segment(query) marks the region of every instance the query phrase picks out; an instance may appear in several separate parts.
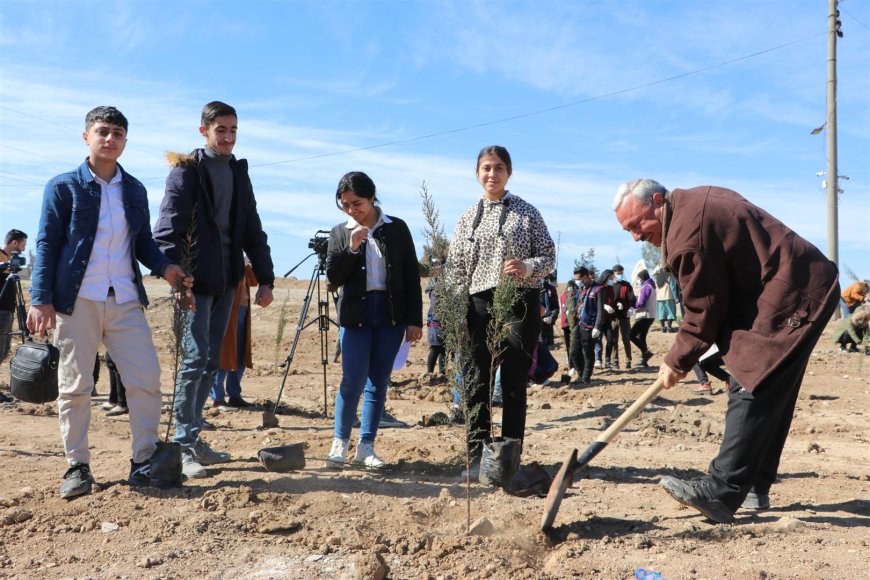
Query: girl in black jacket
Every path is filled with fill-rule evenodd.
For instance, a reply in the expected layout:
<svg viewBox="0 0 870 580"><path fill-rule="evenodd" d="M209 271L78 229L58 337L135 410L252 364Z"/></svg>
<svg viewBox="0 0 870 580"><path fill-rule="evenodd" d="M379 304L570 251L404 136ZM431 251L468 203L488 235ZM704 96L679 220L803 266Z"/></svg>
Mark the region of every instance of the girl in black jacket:
<svg viewBox="0 0 870 580"><path fill-rule="evenodd" d="M336 192L336 203L350 219L333 227L330 233L325 274L332 285L341 287L338 302L339 323L342 328L341 347L343 376L336 399L334 440L326 461L328 466L341 468L346 460L350 435L360 397L365 389L361 420L360 438L353 461L371 468L383 467L384 463L374 452L373 446L384 407L393 362L403 340L417 341L422 335L422 296L418 265L413 239L407 226L401 219L385 215L377 205L376 189L372 180L363 172L351 172L342 177Z"/></svg>

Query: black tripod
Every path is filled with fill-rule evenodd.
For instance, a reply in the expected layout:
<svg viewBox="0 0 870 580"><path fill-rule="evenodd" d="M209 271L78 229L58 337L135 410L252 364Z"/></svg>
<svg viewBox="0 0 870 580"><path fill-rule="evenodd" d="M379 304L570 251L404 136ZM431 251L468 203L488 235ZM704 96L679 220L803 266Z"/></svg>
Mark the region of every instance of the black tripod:
<svg viewBox="0 0 870 580"><path fill-rule="evenodd" d="M281 365L285 369L279 392L271 414L276 415L279 404L294 357L301 333L306 328L317 323L320 337L320 346L323 382L324 410L324 417L328 417L327 406L327 379L326 375L328 342L328 331L331 324L339 327L338 323L329 317L329 302L321 292L321 276L325 274L325 252L314 251L301 261L283 276L286 277L312 256L317 256L317 262L313 270L297 323L296 330L290 352ZM316 289L316 293L318 309L318 315L306 323L309 308ZM327 292L335 298L335 291L330 291L327 285Z"/></svg>
<svg viewBox="0 0 870 580"><path fill-rule="evenodd" d="M9 285L13 285L16 298L16 303L15 314L18 325L18 331L13 331L0 336L0 340L6 341L7 337L18 336L22 337L22 344L29 335L26 325L26 317L27 317L20 277L18 273L21 268L14 266L12 261L9 266L10 272L4 283L0 292L0 296L5 296Z"/></svg>

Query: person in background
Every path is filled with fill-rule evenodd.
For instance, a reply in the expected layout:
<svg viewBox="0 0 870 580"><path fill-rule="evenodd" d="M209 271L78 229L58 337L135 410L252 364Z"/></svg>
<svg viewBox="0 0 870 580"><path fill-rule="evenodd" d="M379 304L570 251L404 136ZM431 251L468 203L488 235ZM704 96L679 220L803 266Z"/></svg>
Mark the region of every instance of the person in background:
<svg viewBox="0 0 870 580"><path fill-rule="evenodd" d="M436 308L437 298L435 290L435 278L431 276L427 284L426 291L429 298L429 308L427 314L426 324L427 328L427 341L429 345L429 350L427 360L427 372L430 376L435 372L436 362L441 376L445 375L445 359L446 355L444 343L443 329L436 315ZM441 268L440 263L436 267Z"/></svg>
<svg viewBox="0 0 870 580"><path fill-rule="evenodd" d="M566 289L560 296L560 325L563 335L568 367L569 376L574 376L576 372L571 355L571 341L572 329L574 322L573 308L569 310L571 304L576 304L575 299L571 298L572 294L576 294L576 281L572 279L566 283Z"/></svg>
<svg viewBox="0 0 870 580"><path fill-rule="evenodd" d="M650 328L655 319L657 310L656 286L654 281L647 270L641 270L638 274L638 279L642 281L636 302L635 322L631 329L630 340L641 352L641 367L648 367L648 363L654 354L648 348L646 339Z"/></svg>
<svg viewBox="0 0 870 580"><path fill-rule="evenodd" d="M580 267L578 272L579 278L578 284L577 301L574 311L574 333L572 337L572 357L578 375L570 384L584 386L590 383L595 361L595 341L601 334L601 330L596 327L598 312L598 306L597 295L600 289L600 284L593 279L591 274L586 267Z"/></svg>
<svg viewBox="0 0 870 580"><path fill-rule="evenodd" d="M870 321L870 305L863 305L857 307L849 316L839 321L834 328L832 334L832 338L835 345L839 346L841 352L860 352L858 345L863 342L868 329L868 321Z"/></svg>
<svg viewBox="0 0 870 580"><path fill-rule="evenodd" d="M549 348L554 345L554 329L555 323L559 316L560 311L559 296L555 283L555 274L551 273L546 276L542 282L540 301L543 308L542 321L541 338L544 344Z"/></svg>
<svg viewBox="0 0 870 580"><path fill-rule="evenodd" d="M657 305L657 318L659 322L661 332L668 333L677 331L673 324L676 319L676 311L674 289L671 283L672 276L669 271L658 266L651 272L654 278L657 291L656 295Z"/></svg>
<svg viewBox="0 0 870 580"><path fill-rule="evenodd" d="M614 350L618 351L618 346L615 339L613 329L613 319L616 311L614 298L615 276L612 270L608 269L601 272L598 281L600 286L597 303L598 309L597 321L601 334L597 339L604 352L605 360L604 369L612 370L612 358Z"/></svg>
<svg viewBox="0 0 870 580"><path fill-rule="evenodd" d="M847 287L842 293L842 299L845 304L847 312L851 314L866 301L870 300L870 286L867 281L857 281Z"/></svg>
<svg viewBox="0 0 870 580"><path fill-rule="evenodd" d="M631 284L624 279L624 267L620 264L616 264L613 268L615 283L612 290L614 298L615 311L613 315L613 320L614 364L615 369L619 369L619 343L621 339L625 356L625 369L630 369L632 365L630 334L631 330L631 319L635 312L635 307L636 298Z"/></svg>
<svg viewBox="0 0 870 580"><path fill-rule="evenodd" d="M10 352L11 338L17 305L17 293L14 284L5 284L11 269L0 270L0 319L0 362L4 361ZM0 251L0 262L10 262L15 254L19 254L25 251L28 237L23 231L13 229L6 233L4 244ZM0 401L5 396L0 393Z"/></svg>
<svg viewBox="0 0 870 580"><path fill-rule="evenodd" d="M106 366L109 373L110 385L109 403L115 403L107 411L106 416L110 417L129 414L129 408L127 402L126 391L119 371L115 363L107 351L105 358Z"/></svg>
<svg viewBox="0 0 870 580"><path fill-rule="evenodd" d="M531 366L533 349L539 337L542 322L539 312L541 281L555 266L555 246L539 211L524 199L508 191L506 187L512 174L512 160L506 148L499 146L488 146L479 151L475 172L483 191L482 197L464 212L455 227L448 258L448 280L468 293L467 323L471 342L475 381L466 387L468 409L481 409L471 417L468 450L473 460L472 473L478 468L484 444L491 435L490 393L492 357L487 341L487 332L496 288L504 277L512 277L522 295L514 306L510 319L510 332L504 343L500 360L503 397L502 437L524 439L527 405L528 370Z"/></svg>
<svg viewBox="0 0 870 580"><path fill-rule="evenodd" d="M770 505L769 492L776 476L802 382L812 351L837 307L840 293L837 267L816 248L778 220L732 190L709 186L669 191L652 179L638 179L619 186L612 205L619 223L637 241L647 241L661 248L662 266L673 272L683 292L686 315L658 373L665 389L674 387L715 344L731 375L722 444L704 476L689 481L665 475L659 483L672 498L718 523L731 523L738 508L767 509Z"/></svg>
<svg viewBox="0 0 870 580"><path fill-rule="evenodd" d="M243 399L241 383L246 368L253 368L252 359L252 340L250 287L259 285L250 262L245 257L245 271L237 286L231 309L229 321L220 350L220 367L216 374L211 391L212 407L220 409L250 408L253 404Z"/></svg>
<svg viewBox="0 0 870 580"><path fill-rule="evenodd" d="M379 206L375 184L369 176L361 172L349 172L340 179L335 196L336 204L350 219L331 228L326 263L326 273L329 283L340 288L338 304L338 321L341 327L342 377L335 404L334 438L326 462L327 467L342 469L347 459L351 432L360 397L364 394L360 433L353 462L369 468L381 468L386 463L375 453L374 446L385 404L387 388L395 359L403 340L412 342L420 339L422 332L422 295L419 270L413 239L405 222L396 217L387 215Z"/></svg>

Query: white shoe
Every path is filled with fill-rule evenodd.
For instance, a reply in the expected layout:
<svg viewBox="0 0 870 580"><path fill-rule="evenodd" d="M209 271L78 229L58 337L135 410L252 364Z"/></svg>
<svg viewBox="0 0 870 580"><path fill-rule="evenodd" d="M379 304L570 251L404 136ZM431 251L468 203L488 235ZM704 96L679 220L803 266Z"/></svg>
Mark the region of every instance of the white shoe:
<svg viewBox="0 0 870 580"><path fill-rule="evenodd" d="M208 476L207 472L197 459L195 452L189 448L182 448L182 474L189 479L209 477Z"/></svg>
<svg viewBox="0 0 870 580"><path fill-rule="evenodd" d="M349 441L336 438L334 438L331 449L328 456L325 458L327 468L341 469L345 463L349 445Z"/></svg>
<svg viewBox="0 0 870 580"><path fill-rule="evenodd" d="M594 364L594 368L602 368L602 363L600 360L596 360Z"/></svg>
<svg viewBox="0 0 870 580"><path fill-rule="evenodd" d="M353 463L357 464L361 464L368 468L372 468L374 469L383 467L385 463L382 459L378 457L374 451L372 443L360 441L357 446Z"/></svg>
<svg viewBox="0 0 870 580"><path fill-rule="evenodd" d="M571 379L572 379L576 378L578 374L576 369L572 367L572 368L569 369L568 374Z"/></svg>

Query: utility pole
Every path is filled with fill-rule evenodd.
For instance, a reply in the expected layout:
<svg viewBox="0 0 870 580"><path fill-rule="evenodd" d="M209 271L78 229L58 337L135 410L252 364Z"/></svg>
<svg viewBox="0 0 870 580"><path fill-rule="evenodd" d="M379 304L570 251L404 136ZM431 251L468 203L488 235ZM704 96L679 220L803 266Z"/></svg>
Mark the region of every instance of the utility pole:
<svg viewBox="0 0 870 580"><path fill-rule="evenodd" d="M828 258L839 266L838 251L838 192L839 180L837 150L837 113L836 90L837 86L836 63L837 37L841 36L838 6L838 0L829 0L828 32L827 93L826 139L827 165L828 245Z"/></svg>

